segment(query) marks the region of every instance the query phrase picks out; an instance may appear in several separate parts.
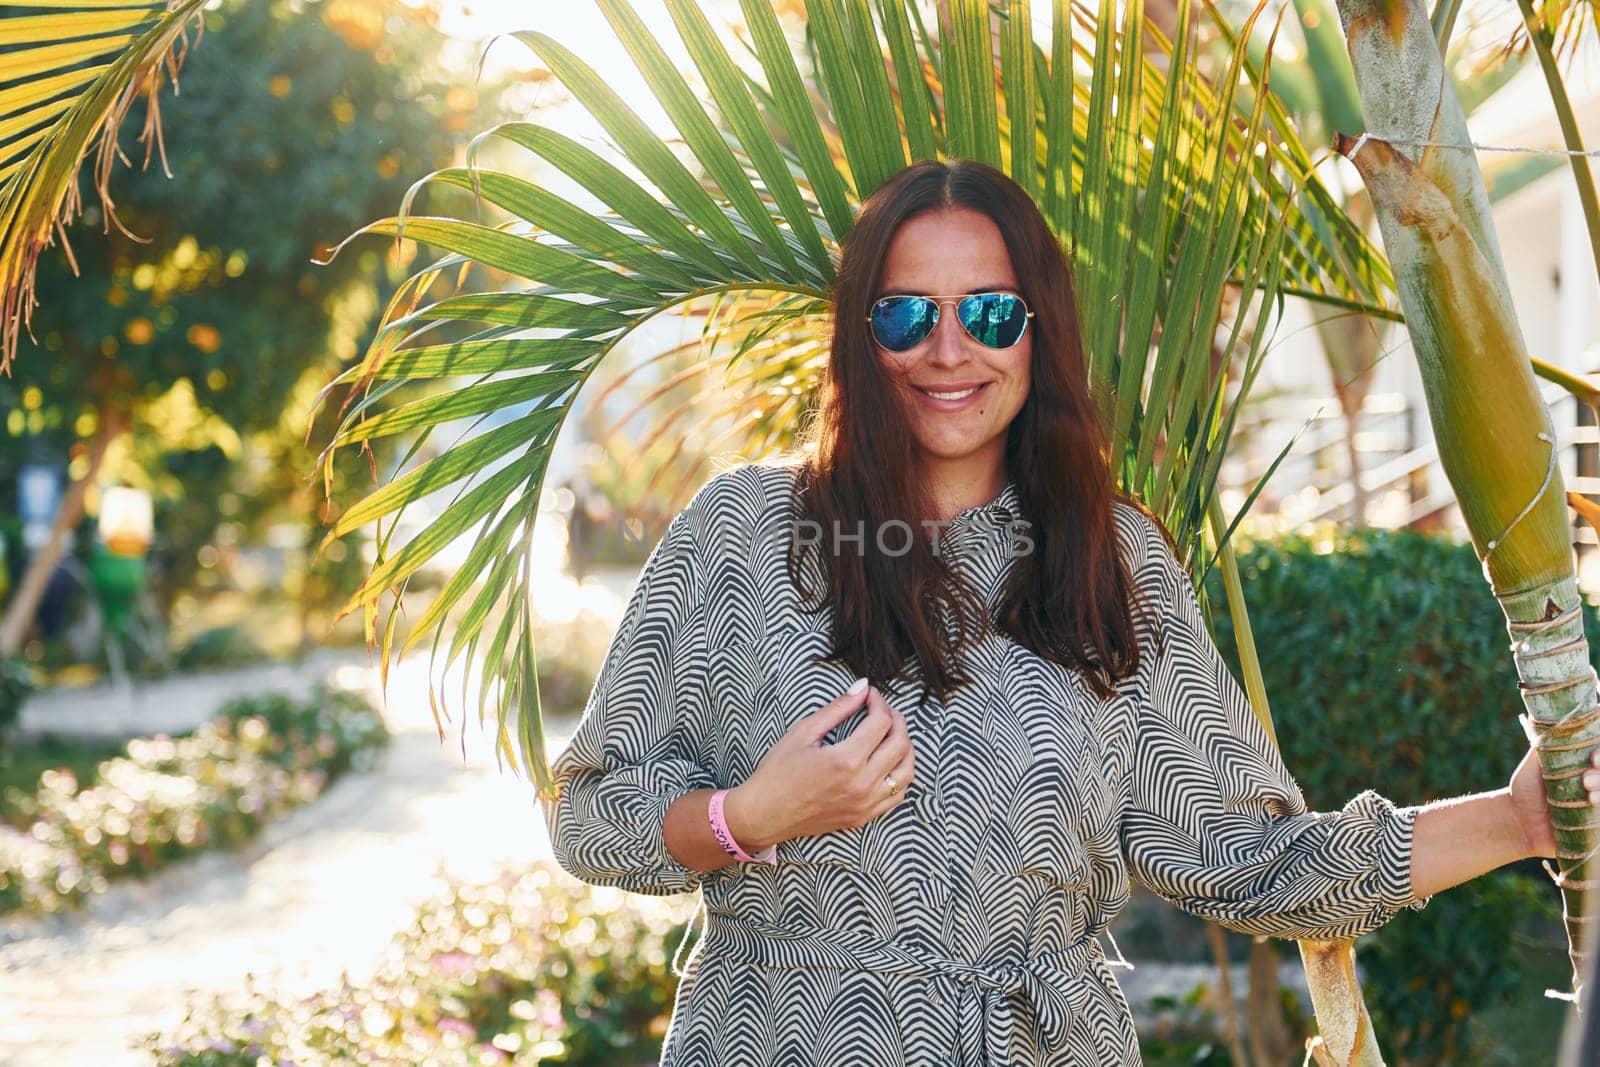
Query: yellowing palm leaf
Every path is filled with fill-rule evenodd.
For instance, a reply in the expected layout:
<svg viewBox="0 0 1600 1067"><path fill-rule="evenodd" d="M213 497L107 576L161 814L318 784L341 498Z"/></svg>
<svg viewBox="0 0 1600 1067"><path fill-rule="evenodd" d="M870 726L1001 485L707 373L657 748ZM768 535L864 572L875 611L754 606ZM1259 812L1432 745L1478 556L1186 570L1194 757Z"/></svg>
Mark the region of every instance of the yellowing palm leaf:
<svg viewBox="0 0 1600 1067"><path fill-rule="evenodd" d="M110 222L116 220L106 184L115 155L117 130L130 105L142 93L149 101L144 137L149 151L159 145L158 95L166 79L175 77L189 44L185 29L199 18L203 0L180 0L155 4L97 0L0 0L0 8L44 9L49 12L0 20L0 25L0 183L0 371L7 370L34 303L32 284L37 257L59 235L65 241L64 225L82 209L75 176L89 151L96 151L95 182Z"/></svg>

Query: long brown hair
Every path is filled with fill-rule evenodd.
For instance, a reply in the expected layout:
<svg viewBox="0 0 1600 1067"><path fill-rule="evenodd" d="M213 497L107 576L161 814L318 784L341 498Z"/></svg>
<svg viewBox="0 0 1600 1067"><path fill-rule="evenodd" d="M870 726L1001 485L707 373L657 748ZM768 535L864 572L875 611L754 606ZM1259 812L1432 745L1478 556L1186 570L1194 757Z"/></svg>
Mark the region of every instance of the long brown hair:
<svg viewBox="0 0 1600 1067"><path fill-rule="evenodd" d="M1113 489L1106 435L1089 389L1069 268L1063 250L1029 194L1003 173L977 161L955 159L912 163L866 199L845 244L832 294L833 332L819 408L801 443L798 513L826 530L877 530L886 521L930 515L931 498L916 469L915 439L901 404L883 402L897 393L865 324L892 237L902 223L924 213L954 206L972 209L993 219L1004 239L1024 298L1033 312L1030 392L1006 434L1005 464L1028 520L1033 551L1015 557L991 620L978 592L919 536L903 554L886 555L869 534L855 551L819 550L823 589L805 591L814 606L824 594L833 611L833 657L880 686L905 672L913 656L922 670L923 700L969 682L954 659L957 649L993 625L1035 654L1081 672L1102 699L1139 666L1139 649L1131 608L1136 589L1119 552L1112 500L1128 499ZM787 561L791 577L801 588L806 546L792 541Z"/></svg>

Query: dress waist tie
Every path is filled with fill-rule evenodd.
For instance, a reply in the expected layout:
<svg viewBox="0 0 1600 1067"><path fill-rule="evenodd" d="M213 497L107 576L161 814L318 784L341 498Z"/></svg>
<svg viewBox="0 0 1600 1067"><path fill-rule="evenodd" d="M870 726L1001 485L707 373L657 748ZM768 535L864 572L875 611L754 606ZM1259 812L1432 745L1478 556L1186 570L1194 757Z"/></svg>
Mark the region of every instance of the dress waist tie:
<svg viewBox="0 0 1600 1067"><path fill-rule="evenodd" d="M1031 1015L1033 1038L1047 1051L1056 1051L1065 1043L1074 1013L1086 1010L1092 983L1107 980L1096 972L1106 966L1099 941L1091 936L1065 949L1043 953L1019 961L982 965L954 960L906 944L847 929L798 928L707 911L705 935L696 953L770 967L804 970L862 971L927 979L939 976L954 980L958 987L959 1067L999 1067L1011 1063L1012 1042L1027 1040Z"/></svg>

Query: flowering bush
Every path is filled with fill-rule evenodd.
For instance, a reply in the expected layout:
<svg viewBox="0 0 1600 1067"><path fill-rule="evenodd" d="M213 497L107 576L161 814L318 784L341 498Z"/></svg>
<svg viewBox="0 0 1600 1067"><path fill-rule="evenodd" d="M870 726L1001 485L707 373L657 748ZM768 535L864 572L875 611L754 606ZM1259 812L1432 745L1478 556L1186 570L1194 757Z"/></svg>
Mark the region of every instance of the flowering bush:
<svg viewBox="0 0 1600 1067"><path fill-rule="evenodd" d="M476 885L447 878L443 891L420 906L412 924L394 939L371 980L356 986L346 977L337 989L296 1000L274 999L251 976L243 995L214 995L192 1007L171 1034L150 1034L140 1043L160 1067L255 1067L260 1063L301 1067L350 1063L426 1067L561 1063L570 1067L654 1064L665 1034L676 983L668 966L694 902L689 898L665 899L582 885L547 862Z"/></svg>
<svg viewBox="0 0 1600 1067"><path fill-rule="evenodd" d="M304 703L276 693L234 700L193 734L177 739L163 735L129 741L126 755L100 763L97 784L81 790L71 771L46 771L35 794L21 806L31 823L26 832L0 824L0 911L54 912L104 888L110 878L150 872L195 850L229 845L252 837L267 822L319 795L336 775L368 763L388 736L374 709L360 695L319 689Z"/></svg>

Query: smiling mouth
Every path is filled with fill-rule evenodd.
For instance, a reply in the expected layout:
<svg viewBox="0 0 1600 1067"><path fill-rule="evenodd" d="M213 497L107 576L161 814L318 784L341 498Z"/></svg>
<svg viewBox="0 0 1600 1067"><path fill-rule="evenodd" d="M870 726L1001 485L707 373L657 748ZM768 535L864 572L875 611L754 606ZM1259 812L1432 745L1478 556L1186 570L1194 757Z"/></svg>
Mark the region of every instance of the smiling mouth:
<svg viewBox="0 0 1600 1067"><path fill-rule="evenodd" d="M916 387L919 392L938 400L954 401L965 399L986 387L988 382L955 390L937 391L921 387Z"/></svg>

